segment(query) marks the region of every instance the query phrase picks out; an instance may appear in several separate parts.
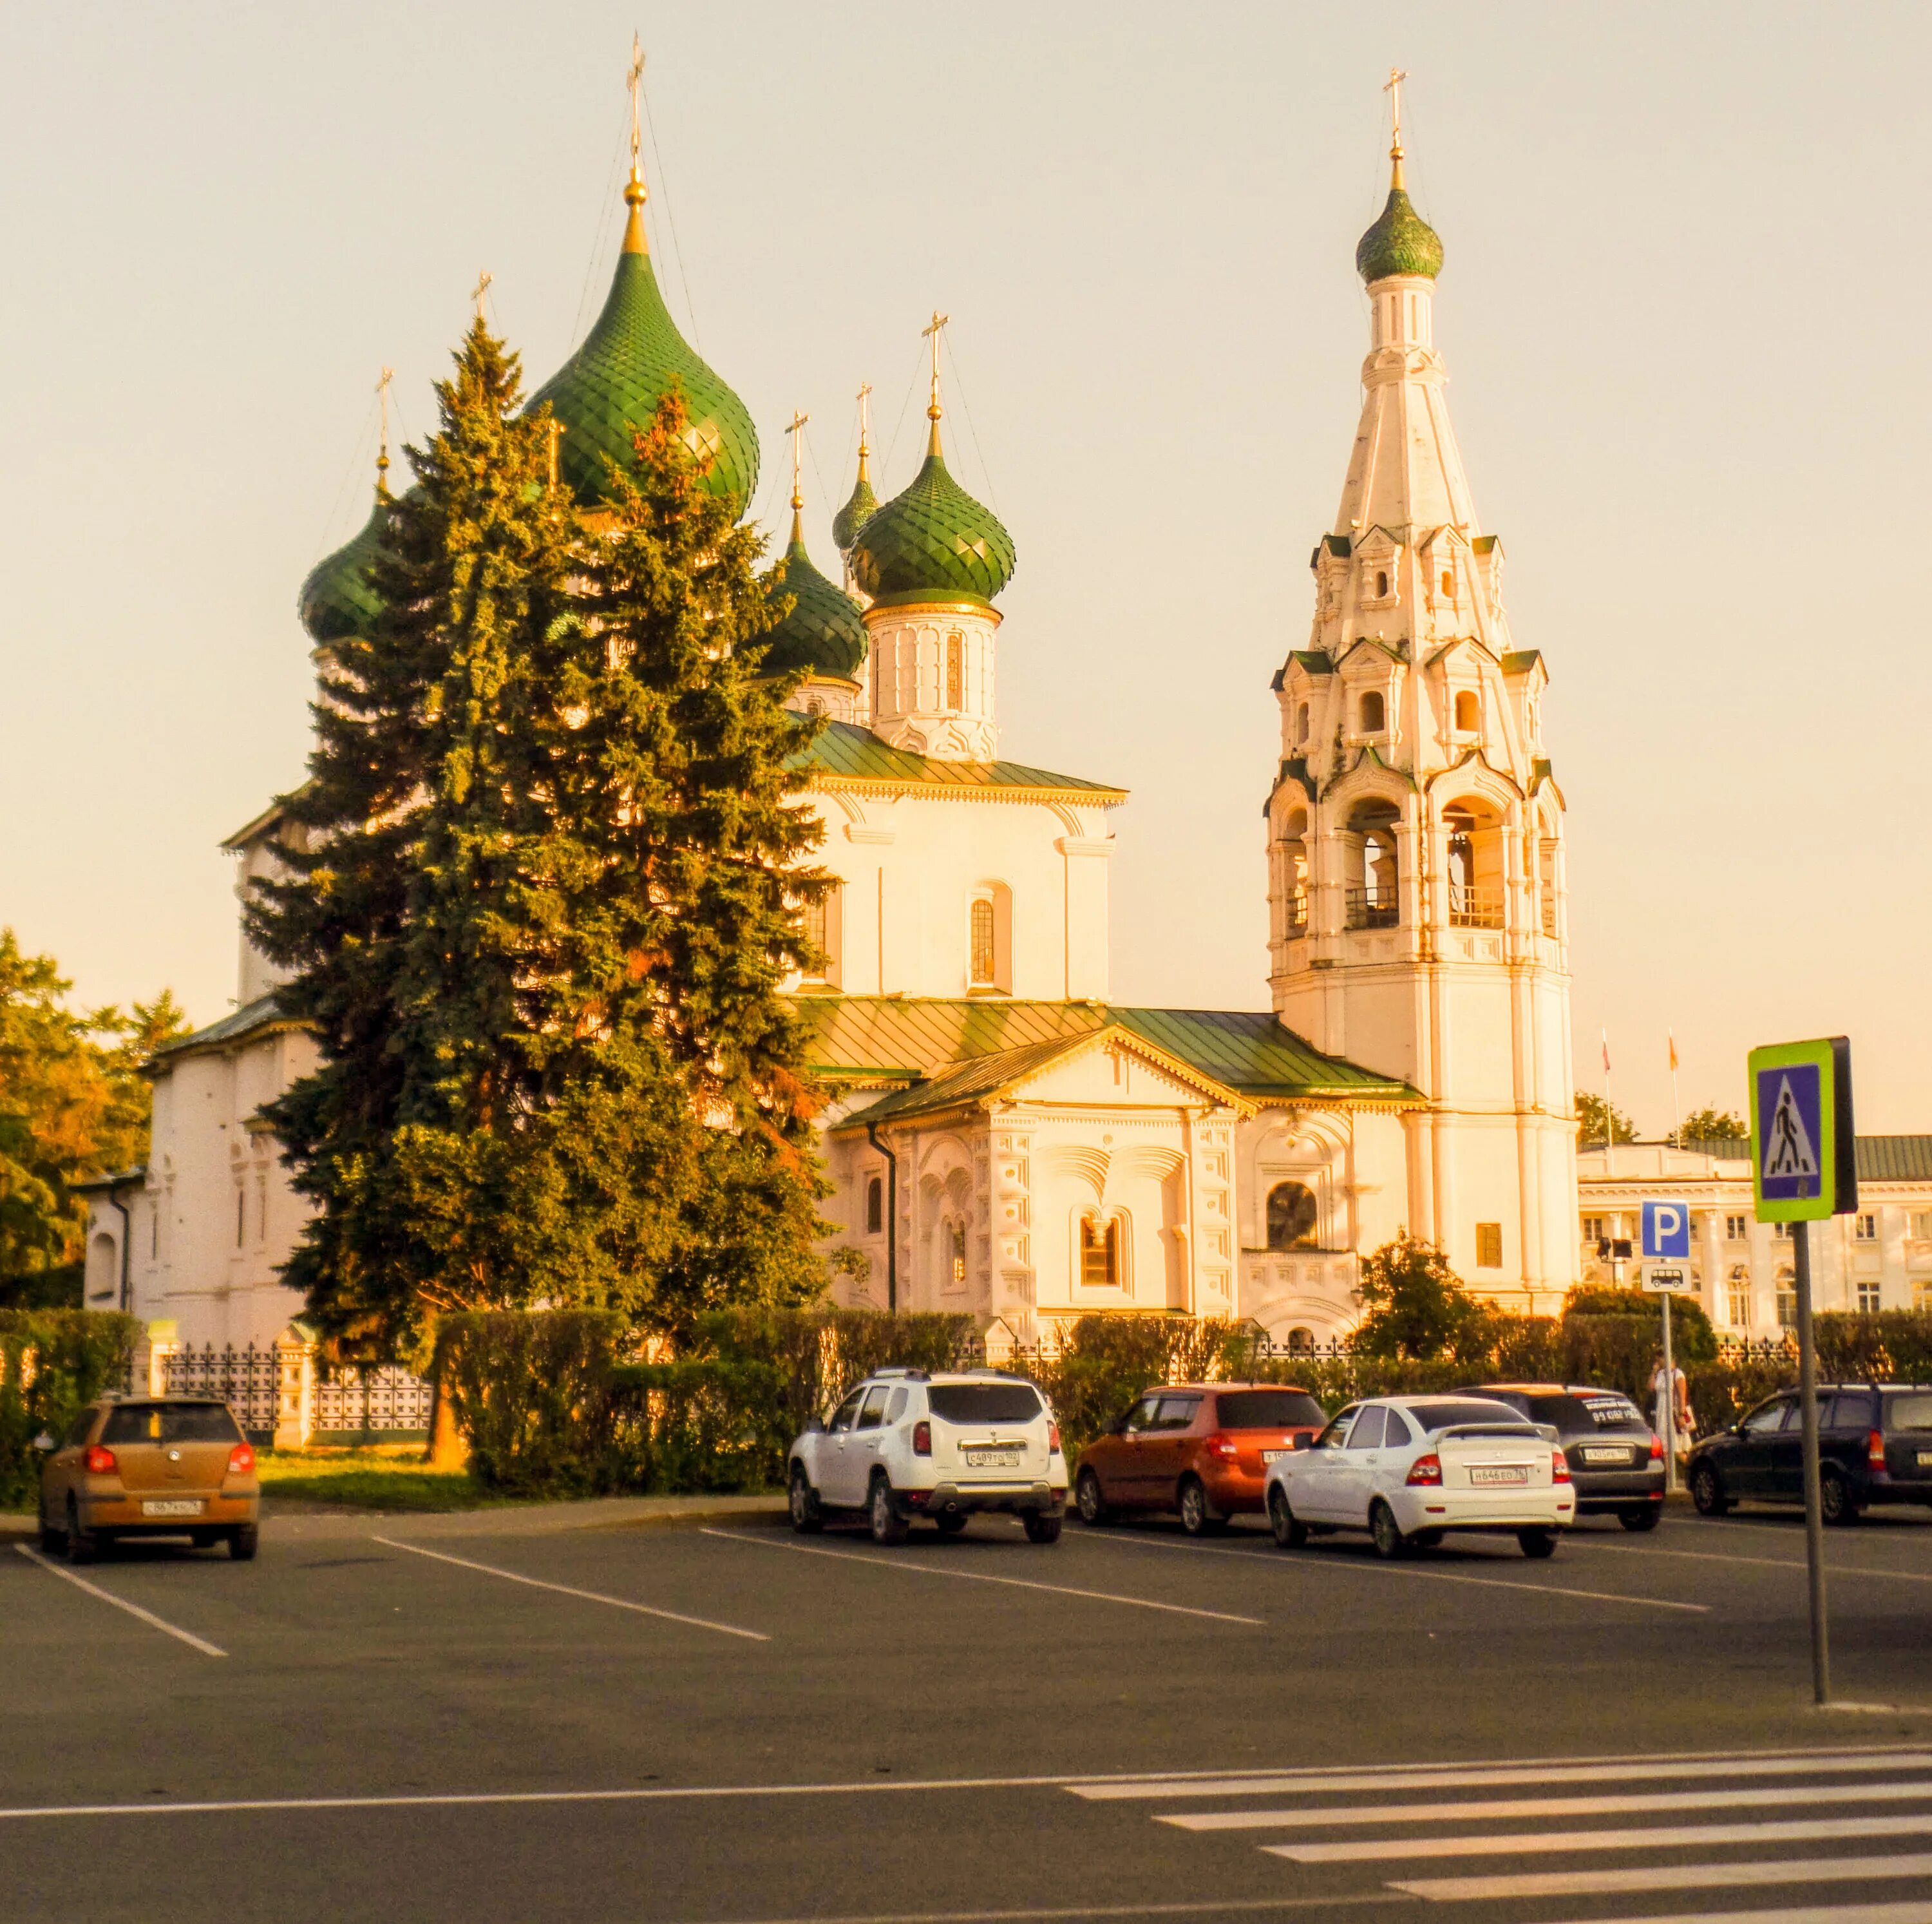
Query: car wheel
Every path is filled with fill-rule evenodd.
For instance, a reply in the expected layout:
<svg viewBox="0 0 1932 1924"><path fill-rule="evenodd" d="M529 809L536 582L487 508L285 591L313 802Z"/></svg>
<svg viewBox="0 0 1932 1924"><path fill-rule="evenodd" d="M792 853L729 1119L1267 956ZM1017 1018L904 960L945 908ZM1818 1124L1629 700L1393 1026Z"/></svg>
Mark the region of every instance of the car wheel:
<svg viewBox="0 0 1932 1924"><path fill-rule="evenodd" d="M1114 1514L1112 1506L1106 1502L1097 1474L1090 1468L1083 1468L1076 1480L1075 1495L1078 1512L1084 1525L1099 1527L1112 1521Z"/></svg>
<svg viewBox="0 0 1932 1924"><path fill-rule="evenodd" d="M964 1513L947 1513L937 1515L934 1520L939 1532L943 1537L953 1537L962 1533L967 1526L969 1517Z"/></svg>
<svg viewBox="0 0 1932 1924"><path fill-rule="evenodd" d="M813 1489L802 1464L793 1464L788 1487L788 1505L792 1528L799 1533L814 1533L823 1529L824 1517L818 1496Z"/></svg>
<svg viewBox="0 0 1932 1924"><path fill-rule="evenodd" d="M65 1548L68 1562L76 1565L90 1565L97 1560L100 1544L94 1532L82 1528L79 1523L77 1507L71 1496L68 1501Z"/></svg>
<svg viewBox="0 0 1932 1924"><path fill-rule="evenodd" d="M1270 1488L1268 1499L1268 1517L1272 1534L1278 1547L1286 1549L1298 1549L1305 1546L1309 1537L1308 1526L1294 1516L1284 1490L1278 1484Z"/></svg>
<svg viewBox="0 0 1932 1924"><path fill-rule="evenodd" d="M1618 1514L1623 1529L1633 1532L1646 1532L1655 1529L1660 1520L1662 1509L1661 1504L1647 1504L1622 1510Z"/></svg>
<svg viewBox="0 0 1932 1924"><path fill-rule="evenodd" d="M1405 1537L1394 1514L1387 1504L1378 1500L1371 1510L1369 1522L1371 1535L1377 1554L1386 1561L1401 1556L1408 1547L1408 1540Z"/></svg>
<svg viewBox="0 0 1932 1924"><path fill-rule="evenodd" d="M1842 1526L1857 1523L1861 1514L1855 1497L1841 1472L1828 1466L1822 1471L1820 1481L1820 1503L1822 1520L1828 1525Z"/></svg>
<svg viewBox="0 0 1932 1924"><path fill-rule="evenodd" d="M1732 1504L1724 1492L1720 1476L1714 1466L1707 1463L1698 1465L1691 1478L1691 1494L1694 1506L1700 1514L1708 1517L1723 1516L1730 1510Z"/></svg>
<svg viewBox="0 0 1932 1924"><path fill-rule="evenodd" d="M258 1525L238 1526L229 1533L227 1541L230 1556L235 1561L252 1561L256 1557L259 1536Z"/></svg>
<svg viewBox="0 0 1932 1924"><path fill-rule="evenodd" d="M64 1553L67 1541L66 1532L50 1523L43 1509L38 1516L38 1546L42 1553L51 1556Z"/></svg>
<svg viewBox="0 0 1932 1924"><path fill-rule="evenodd" d="M888 1480L882 1475L875 1477L872 1486L868 1508L871 1533L874 1543L889 1547L904 1543L909 1526L895 1505Z"/></svg>
<svg viewBox="0 0 1932 1924"><path fill-rule="evenodd" d="M1060 1517L1040 1511L1030 1511L1024 1514L1023 1522L1026 1535L1030 1542L1040 1544L1052 1544L1058 1541L1062 1532L1063 1520Z"/></svg>
<svg viewBox="0 0 1932 1924"><path fill-rule="evenodd" d="M1517 1539L1522 1554L1528 1558L1540 1560L1552 1557L1557 1547L1558 1537L1556 1529L1546 1526L1531 1526L1517 1530Z"/></svg>
<svg viewBox="0 0 1932 1924"><path fill-rule="evenodd" d="M1204 1487L1197 1478L1190 1475L1182 1479L1178 1493L1178 1508L1183 1528L1188 1535L1198 1536L1209 1533L1216 1528L1219 1520L1212 1510Z"/></svg>

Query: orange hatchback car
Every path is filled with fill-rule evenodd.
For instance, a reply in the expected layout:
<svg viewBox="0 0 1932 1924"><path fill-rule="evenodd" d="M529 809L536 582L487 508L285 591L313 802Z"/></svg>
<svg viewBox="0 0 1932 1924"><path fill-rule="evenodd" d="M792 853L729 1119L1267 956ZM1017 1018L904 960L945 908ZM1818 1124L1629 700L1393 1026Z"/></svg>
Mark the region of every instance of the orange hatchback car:
<svg viewBox="0 0 1932 1924"><path fill-rule="evenodd" d="M86 1406L59 1442L45 1436L38 1440L44 1451L39 1504L40 1546L50 1554L63 1550L73 1563L92 1562L104 1544L122 1536L187 1536L200 1548L225 1540L232 1558L252 1559L257 1547L260 1496L254 1454L226 1404L216 1400L184 1397L108 1398Z"/></svg>
<svg viewBox="0 0 1932 1924"><path fill-rule="evenodd" d="M1267 1465L1319 1430L1328 1420L1321 1405L1306 1391L1275 1384L1170 1385L1144 1392L1131 1410L1082 1451L1075 1486L1076 1505L1083 1523L1097 1526L1126 1511L1177 1512L1190 1535L1216 1529L1233 1514L1262 1513Z"/></svg>

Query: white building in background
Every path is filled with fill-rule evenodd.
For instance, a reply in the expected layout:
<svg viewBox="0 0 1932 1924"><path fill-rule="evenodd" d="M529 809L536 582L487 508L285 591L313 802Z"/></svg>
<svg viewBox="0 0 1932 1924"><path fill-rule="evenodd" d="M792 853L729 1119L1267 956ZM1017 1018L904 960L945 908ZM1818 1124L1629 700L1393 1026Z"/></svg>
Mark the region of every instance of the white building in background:
<svg viewBox="0 0 1932 1924"><path fill-rule="evenodd" d="M1264 790L1271 1007L1243 1012L1129 1008L1109 1001L1108 878L1120 788L999 758L1000 596L1015 566L1008 533L946 470L936 371L927 459L910 486L880 506L866 470L833 527L855 598L812 566L796 512L771 664L806 674L796 701L828 718L807 760L804 800L825 830L817 860L838 878L818 932L830 960L820 978L795 985L830 1103L823 1145L836 1192L825 1212L866 1274L836 1285L851 1303L968 1312L1025 1337L1086 1313L1160 1310L1253 1319L1292 1342L1333 1337L1353 1322L1358 1257L1405 1228L1440 1243L1472 1286L1516 1309L1553 1310L1576 1272L1562 800L1541 737L1542 659L1514 645L1501 599L1501 548L1479 524L1447 416L1432 308L1442 248L1403 191L1399 143L1388 205L1357 251L1373 316L1363 413L1335 524L1316 545L1312 632L1276 677L1283 748ZM273 974L244 940L237 1010L158 1058L154 1151L131 1205L126 1265L133 1307L192 1345L271 1342L301 1307L278 1278L304 1220L258 1112L313 1061L313 1044L278 1012ZM680 338L656 289L633 172L630 224L609 300L584 344L538 394L564 422L564 476L590 498L610 452L677 377L719 486L754 499L758 440L738 399ZM364 569L381 530L382 502L367 527L304 584L302 616L319 651L358 630L376 605ZM232 838L243 888L272 860L283 824L272 809ZM123 1262L119 1212L103 1196L93 1212L102 1278Z"/></svg>
<svg viewBox="0 0 1932 1924"><path fill-rule="evenodd" d="M1796 1277L1790 1226L1756 1222L1748 1145L1691 1143L1680 1150L1668 1144L1632 1143L1588 1149L1580 1156L1580 1268L1586 1281L1634 1283L1635 1266L1599 1253L1599 1244L1628 1241L1640 1253L1642 1204L1647 1200L1675 1200L1689 1208L1692 1229L1691 1273L1700 1301L1721 1334L1755 1340L1776 1338L1796 1324ZM1932 1310L1932 1136L1859 1136L1856 1140L1859 1210L1810 1226L1809 1236L1815 1308L1826 1311Z"/></svg>

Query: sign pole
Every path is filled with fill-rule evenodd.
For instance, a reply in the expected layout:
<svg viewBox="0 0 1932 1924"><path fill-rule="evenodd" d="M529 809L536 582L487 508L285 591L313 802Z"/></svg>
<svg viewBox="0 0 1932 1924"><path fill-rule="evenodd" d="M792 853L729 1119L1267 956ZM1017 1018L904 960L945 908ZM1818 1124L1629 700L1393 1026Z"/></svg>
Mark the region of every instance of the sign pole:
<svg viewBox="0 0 1932 1924"><path fill-rule="evenodd" d="M1792 1222L1799 1361L1803 1481L1811 1648L1815 1702L1822 1707L1830 1696L1829 1660L1823 1555L1815 1344L1814 1334L1808 1222L1802 1219Z"/></svg>
<svg viewBox="0 0 1932 1924"><path fill-rule="evenodd" d="M1663 1439L1665 1452L1666 1493L1675 1492L1677 1484L1675 1463L1675 1373L1672 1351L1672 1296L1666 1292L1659 1296L1662 1313L1662 1352L1664 1421Z"/></svg>

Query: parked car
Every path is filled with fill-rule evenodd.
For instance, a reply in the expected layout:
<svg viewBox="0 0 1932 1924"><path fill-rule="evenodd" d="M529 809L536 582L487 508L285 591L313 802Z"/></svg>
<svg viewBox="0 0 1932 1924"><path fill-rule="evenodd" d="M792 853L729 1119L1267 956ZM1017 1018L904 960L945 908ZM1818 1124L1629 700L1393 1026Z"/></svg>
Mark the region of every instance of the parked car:
<svg viewBox="0 0 1932 1924"><path fill-rule="evenodd" d="M1282 1385L1242 1383L1167 1385L1146 1391L1129 1411L1082 1451L1074 1487L1076 1504L1083 1523L1098 1526L1127 1511L1178 1513L1186 1532L1196 1535L1222 1526L1234 1514L1262 1513L1267 1466L1294 1448L1297 1437L1314 1436L1327 1421L1321 1405L1306 1391Z"/></svg>
<svg viewBox="0 0 1932 1924"><path fill-rule="evenodd" d="M1832 1385L1818 1386L1821 1508L1826 1523L1848 1526L1873 1505L1932 1502L1932 1385ZM1693 1499L1700 1514L1720 1516L1740 1500L1792 1505L1803 1503L1802 1415L1798 1391L1788 1389L1762 1402L1734 1427L1699 1441L1691 1451L1687 1471Z"/></svg>
<svg viewBox="0 0 1932 1924"><path fill-rule="evenodd" d="M1574 1514L1575 1497L1567 1460L1550 1428L1529 1422L1507 1405L1488 1399L1447 1394L1381 1398L1349 1405L1311 1442L1270 1465L1266 1475L1268 1512L1275 1540L1283 1548L1301 1547L1312 1532L1342 1527L1368 1530L1379 1556L1394 1559L1412 1548L1434 1547L1450 1529L1513 1532L1526 1556L1548 1558Z"/></svg>
<svg viewBox="0 0 1932 1924"><path fill-rule="evenodd" d="M879 1544L902 1543L911 1518L928 1516L946 1535L962 1529L976 1512L1018 1514L1031 1542L1050 1544L1060 1536L1066 1496L1066 1469L1057 1421L1035 1385L1024 1378L984 1368L945 1374L903 1367L878 1370L846 1395L828 1423L814 1418L791 1446L788 1476L791 1522L800 1532L818 1530L829 1514L863 1516Z"/></svg>
<svg viewBox="0 0 1932 1924"><path fill-rule="evenodd" d="M44 1453L39 1499L39 1541L43 1551L64 1553L75 1564L92 1562L102 1547L118 1537L187 1536L199 1548L226 1541L230 1555L238 1561L254 1559L258 1543L260 1493L254 1454L226 1403L212 1399L166 1397L104 1399L85 1407L58 1442L48 1436L36 1439Z"/></svg>
<svg viewBox="0 0 1932 1924"><path fill-rule="evenodd" d="M1553 1427L1569 1466L1577 1515L1615 1514L1627 1530L1641 1532L1654 1529L1662 1514L1666 1481L1664 1445L1638 1407L1621 1391L1582 1385L1525 1383L1469 1385L1456 1393L1490 1397L1504 1403L1532 1422Z"/></svg>

